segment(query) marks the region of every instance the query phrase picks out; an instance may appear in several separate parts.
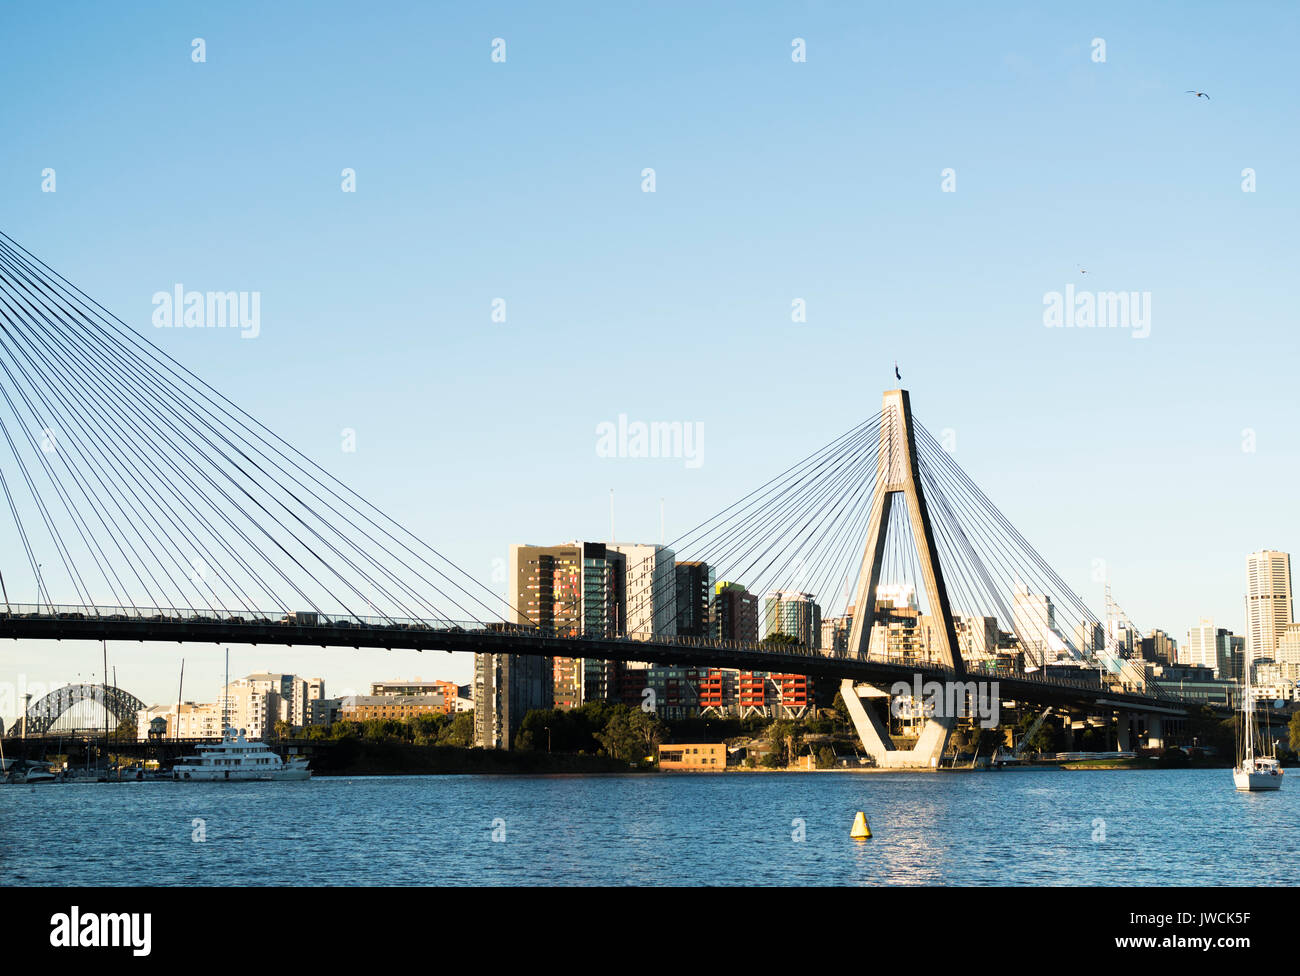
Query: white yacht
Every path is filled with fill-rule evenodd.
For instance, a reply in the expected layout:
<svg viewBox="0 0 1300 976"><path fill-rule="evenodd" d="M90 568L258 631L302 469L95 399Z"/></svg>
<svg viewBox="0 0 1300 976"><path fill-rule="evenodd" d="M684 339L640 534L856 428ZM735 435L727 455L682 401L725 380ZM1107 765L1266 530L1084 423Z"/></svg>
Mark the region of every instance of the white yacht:
<svg viewBox="0 0 1300 976"><path fill-rule="evenodd" d="M294 756L284 760L261 741L247 741L243 730L227 728L220 743L197 746L197 755L182 757L173 768L173 779L177 781L263 781L308 780L311 775L306 758Z"/></svg>
<svg viewBox="0 0 1300 976"><path fill-rule="evenodd" d="M1255 791L1280 790L1284 775L1279 762L1273 753L1273 744L1271 738L1261 742L1263 755L1256 755L1255 746L1258 735L1253 695L1251 687L1251 663L1248 659L1245 667L1246 677L1243 699L1242 743L1237 765L1233 770L1234 784L1237 791Z"/></svg>

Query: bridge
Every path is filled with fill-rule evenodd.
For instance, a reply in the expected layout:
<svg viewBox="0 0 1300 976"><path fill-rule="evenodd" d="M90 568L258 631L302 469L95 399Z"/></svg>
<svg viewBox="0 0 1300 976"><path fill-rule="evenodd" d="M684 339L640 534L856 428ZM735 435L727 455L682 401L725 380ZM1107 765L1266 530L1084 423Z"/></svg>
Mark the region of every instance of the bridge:
<svg viewBox="0 0 1300 976"><path fill-rule="evenodd" d="M776 641L688 631L689 607L676 605L674 574L656 574L639 595L654 612L631 622L608 612L609 595L577 595L530 614L507 601L294 448L6 235L0 234L0 448L8 448L0 479L9 516L2 541L25 561L38 600L14 604L0 576L0 638L274 644L530 655L800 674L838 682L864 748L880 765L933 766L961 716L931 708L915 747L897 750L874 700L900 698L899 684L957 687L966 704L990 685L997 701L1148 716L1148 725L1187 712L1189 704L1155 683L1113 641L1114 628L1094 614L913 416L907 390L885 391L880 411L670 543L678 560L707 563L713 578L823 606L840 625L829 648L813 632Z"/></svg>

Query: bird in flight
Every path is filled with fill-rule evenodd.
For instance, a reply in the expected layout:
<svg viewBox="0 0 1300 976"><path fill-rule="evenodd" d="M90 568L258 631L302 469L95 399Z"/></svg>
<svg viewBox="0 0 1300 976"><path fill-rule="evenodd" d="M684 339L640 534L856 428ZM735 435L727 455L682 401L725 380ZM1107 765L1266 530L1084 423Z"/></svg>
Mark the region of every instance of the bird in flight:
<svg viewBox="0 0 1300 976"><path fill-rule="evenodd" d="M1082 268L1081 266L1076 266L1078 267L1081 274L1088 274L1087 270Z"/></svg>
<svg viewBox="0 0 1300 976"><path fill-rule="evenodd" d="M1210 100L1210 96L1203 92L1192 90L1187 90L1186 93L1194 94L1197 98L1204 97L1208 100Z"/></svg>
<svg viewBox="0 0 1300 976"><path fill-rule="evenodd" d="M895 374L897 380L901 381L901 374L899 370L897 362L895 362Z"/></svg>

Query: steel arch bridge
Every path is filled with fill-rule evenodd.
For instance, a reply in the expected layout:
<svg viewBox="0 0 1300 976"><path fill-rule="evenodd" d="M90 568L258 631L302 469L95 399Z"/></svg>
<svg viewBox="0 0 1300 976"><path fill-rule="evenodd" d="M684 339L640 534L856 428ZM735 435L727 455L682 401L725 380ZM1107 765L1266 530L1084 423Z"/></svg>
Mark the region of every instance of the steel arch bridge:
<svg viewBox="0 0 1300 976"><path fill-rule="evenodd" d="M49 731L60 717L78 704L88 701L106 707L110 715L119 723L129 718L134 719L139 711L147 707L141 700L120 688L84 683L63 686L50 692L29 706L23 723L27 735L42 735ZM16 722L11 733L19 728Z"/></svg>

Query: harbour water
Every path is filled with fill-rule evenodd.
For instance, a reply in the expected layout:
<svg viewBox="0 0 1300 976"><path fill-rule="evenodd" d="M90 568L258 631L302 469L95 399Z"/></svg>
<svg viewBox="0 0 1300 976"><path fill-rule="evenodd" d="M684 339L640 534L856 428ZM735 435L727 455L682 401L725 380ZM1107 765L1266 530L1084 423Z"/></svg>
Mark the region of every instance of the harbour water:
<svg viewBox="0 0 1300 976"><path fill-rule="evenodd" d="M1300 800L1295 790L1269 794L1236 793L1228 770L1130 771L1108 770L933 774L785 773L598 776L453 776L321 778L299 783L198 784L140 783L0 787L0 873L9 885L587 885L610 884L681 885L1300 885ZM856 811L865 810L875 837L855 842L848 833Z"/></svg>

